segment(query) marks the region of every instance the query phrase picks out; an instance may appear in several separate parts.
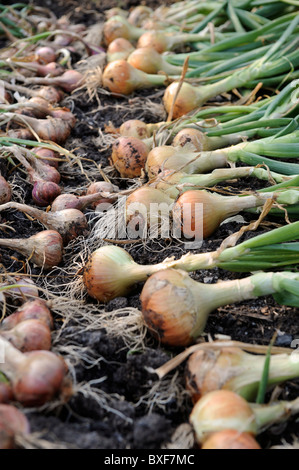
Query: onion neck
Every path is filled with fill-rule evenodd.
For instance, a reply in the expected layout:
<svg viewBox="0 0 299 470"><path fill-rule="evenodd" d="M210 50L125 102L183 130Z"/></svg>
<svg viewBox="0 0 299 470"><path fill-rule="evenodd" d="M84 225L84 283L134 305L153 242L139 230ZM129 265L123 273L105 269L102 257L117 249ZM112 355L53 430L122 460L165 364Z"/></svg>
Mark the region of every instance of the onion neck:
<svg viewBox="0 0 299 470"><path fill-rule="evenodd" d="M2 353L3 351L4 357L4 362L0 363L0 370L7 376L10 381L16 379L17 373L17 369L21 367L24 362L24 357L22 353L16 348L7 340L0 336L0 349Z"/></svg>

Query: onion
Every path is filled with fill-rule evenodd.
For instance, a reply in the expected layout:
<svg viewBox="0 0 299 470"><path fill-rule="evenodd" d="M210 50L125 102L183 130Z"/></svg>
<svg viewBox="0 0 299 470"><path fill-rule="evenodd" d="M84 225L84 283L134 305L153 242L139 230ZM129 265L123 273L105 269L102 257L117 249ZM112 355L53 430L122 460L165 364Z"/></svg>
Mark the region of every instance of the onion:
<svg viewBox="0 0 299 470"><path fill-rule="evenodd" d="M62 391L67 370L66 365L62 358L50 351L40 350L23 353L16 348L7 340L0 336L0 345L5 355L5 363L0 363L0 370L7 376L11 383L15 399L24 406L38 406L42 405L56 397L58 393Z"/></svg>
<svg viewBox="0 0 299 470"><path fill-rule="evenodd" d="M26 158L34 168L35 170L43 181L50 181L59 184L61 179L61 176L59 172L55 167L51 166L50 166L41 159L35 157L32 152L28 151L27 153L26 151ZM35 153L35 150L32 151ZM40 152L40 150L37 151ZM44 153L46 152L41 152Z"/></svg>
<svg viewBox="0 0 299 470"><path fill-rule="evenodd" d="M0 204L2 204L10 201L11 200L12 190L11 192L11 187L4 177L0 175Z"/></svg>
<svg viewBox="0 0 299 470"><path fill-rule="evenodd" d="M47 206L61 193L61 189L55 181L47 181L43 178L51 178L57 181L60 180L60 173L53 167L51 167L34 158L31 152L15 145L7 148L20 162L26 169L31 183L33 184L32 197L35 203L40 206ZM27 159L23 156L22 152L24 152L29 159L34 162L38 171L31 166Z"/></svg>
<svg viewBox="0 0 299 470"><path fill-rule="evenodd" d="M130 94L135 90L142 88L149 88L157 86L163 86L166 80L165 76L152 74L147 74L130 65L126 60L118 60L111 62L105 67L102 78L104 87L109 89L113 93L126 95Z"/></svg>
<svg viewBox="0 0 299 470"><path fill-rule="evenodd" d="M116 60L122 60L120 59L126 60L129 56L135 49L133 45L126 39L121 37L113 40L109 45L106 52L107 56L107 62L112 62Z"/></svg>
<svg viewBox="0 0 299 470"><path fill-rule="evenodd" d="M106 194L103 194L103 199L100 200L90 204L93 209L97 208L97 204L114 202L115 199L112 196L113 193L117 193L120 191L119 187L109 182L103 181L97 181L95 182L90 184L87 189L86 194L87 195L95 194L96 193L107 193L107 197L106 198Z"/></svg>
<svg viewBox="0 0 299 470"><path fill-rule="evenodd" d="M124 10L119 7L114 7L105 11L106 18L108 19L115 16L122 16L125 18L127 18L129 14L130 13L126 10Z"/></svg>
<svg viewBox="0 0 299 470"><path fill-rule="evenodd" d="M24 320L18 323L12 328L8 330L2 331L0 328L0 336L6 339L12 343L16 348L22 352L26 352L36 350L51 350L51 332L48 326L43 322L33 318L31 319Z"/></svg>
<svg viewBox="0 0 299 470"><path fill-rule="evenodd" d="M224 196L204 190L188 190L179 197L173 207L173 218L176 224L181 226L183 236L190 239L195 236L204 239L208 237L214 233L225 219L238 213L245 209L261 206L269 199L273 198L273 193L267 193L243 197L235 196Z"/></svg>
<svg viewBox="0 0 299 470"><path fill-rule="evenodd" d="M150 47L154 48L158 52L160 53L171 50L187 42L196 42L200 41L202 37L201 33L197 34L185 33L171 32L157 31L153 30L151 31L147 31L140 35L137 44L137 48Z"/></svg>
<svg viewBox="0 0 299 470"><path fill-rule="evenodd" d="M0 449L10 449L15 448L15 439L18 434L28 434L30 431L30 426L29 422L24 413L12 405L2 403L0 406Z"/></svg>
<svg viewBox="0 0 299 470"><path fill-rule="evenodd" d="M12 84L5 82L5 88L16 91L25 95L26 96L39 97L43 98L51 104L55 104L59 102L63 99L63 91L53 86L44 86L39 89L35 90L31 89L31 88L18 85Z"/></svg>
<svg viewBox="0 0 299 470"><path fill-rule="evenodd" d="M148 7L145 5L139 5L135 7L134 7L129 14L128 18L127 18L129 23L135 26L141 26L143 21L153 14L153 12L152 8Z"/></svg>
<svg viewBox="0 0 299 470"><path fill-rule="evenodd" d="M111 204L115 201L115 197L111 197L109 200L109 195L108 193L106 199L101 191L100 193L86 194L87 195L78 196L68 193L59 195L52 203L51 208L52 212L60 211L66 209L76 209L82 211L87 207L92 204L96 204L97 205L104 202L110 202Z"/></svg>
<svg viewBox="0 0 299 470"><path fill-rule="evenodd" d="M0 211L11 209L15 209L28 214L35 218L45 226L49 230L57 231L61 236L65 244L81 235L86 236L88 232L88 224L86 218L82 212L76 209L67 209L53 213L43 211L28 205L14 202L9 202L0 206Z"/></svg>
<svg viewBox="0 0 299 470"><path fill-rule="evenodd" d="M111 159L115 167L122 177L127 178L133 178L141 176L142 172L145 168L145 164L149 150L148 147L144 141L134 137L120 137L115 140L112 146L112 150Z"/></svg>
<svg viewBox="0 0 299 470"><path fill-rule="evenodd" d="M140 28L134 26L127 21L127 19L119 15L117 15L110 18L104 23L103 32L104 39L107 46L114 40L117 38L124 38L128 40L137 40L144 32L144 30Z"/></svg>
<svg viewBox="0 0 299 470"><path fill-rule="evenodd" d="M70 69L64 72L63 74L56 77L29 77L24 79L24 82L29 85L30 84L40 84L62 88L63 91L70 93L80 86L84 81L84 77L79 71Z"/></svg>
<svg viewBox="0 0 299 470"><path fill-rule="evenodd" d="M26 123L31 127L42 140L50 140L60 144L65 142L69 136L74 125L74 120L67 120L59 118L38 119L27 116L22 116L22 117L17 114L11 113L6 113L3 115L12 119L13 121L24 125Z"/></svg>
<svg viewBox="0 0 299 470"><path fill-rule="evenodd" d="M52 48L48 46L43 46L41 47L40 47L35 50L35 54L37 58L38 61L43 64L47 64L53 62L55 62L56 58L56 54L53 48Z"/></svg>
<svg viewBox="0 0 299 470"><path fill-rule="evenodd" d="M127 59L128 63L137 69L142 71L148 74L156 74L160 71L162 71L169 75L180 75L182 71L182 68L177 66L172 65L165 60L164 57L157 52L155 48L149 46L147 47L140 47L136 49L129 55Z"/></svg>
<svg viewBox="0 0 299 470"><path fill-rule="evenodd" d="M198 444L204 443L213 433L228 430L235 430L241 433L248 433L254 436L258 435L274 423L278 423L286 421L292 415L298 413L299 409L299 400L270 402L270 404L261 404L249 403L243 398L234 392L226 390L218 390L210 392L197 401L192 410L190 417L190 422L193 427Z"/></svg>
<svg viewBox="0 0 299 470"><path fill-rule="evenodd" d="M136 226L140 224L143 228L149 227L150 231L163 227L163 222L165 219L168 229L171 212L173 207L173 200L161 191L152 187L144 186L139 188L131 193L126 200L126 217L128 235L132 229L134 231Z"/></svg>
<svg viewBox="0 0 299 470"><path fill-rule="evenodd" d="M45 324L48 328L53 329L53 318L45 300L41 299L32 299L34 300L29 300L22 304L15 312L4 318L0 326L0 332L8 330L14 327L19 323L31 319L36 319Z"/></svg>
<svg viewBox="0 0 299 470"><path fill-rule="evenodd" d="M14 250L29 258L32 263L47 270L59 265L62 259L62 253L63 243L62 238L59 233L54 230L45 230L25 239L0 239L0 246Z"/></svg>
<svg viewBox="0 0 299 470"><path fill-rule="evenodd" d="M260 381L262 376L265 364L265 356L247 353L241 349L236 347L227 347L217 350L199 350L193 353L188 359L186 367L186 387L194 403L204 395L214 390L222 389L231 390L241 396L248 401L254 401L256 398ZM286 354L276 354L271 356L268 379L268 389L285 381L298 377L299 371L299 363L293 360L293 356Z"/></svg>
<svg viewBox="0 0 299 470"><path fill-rule="evenodd" d="M58 153L50 149L42 147L35 147L33 151L42 161L48 165L52 166L57 169L59 165L58 160L57 160L59 156Z"/></svg>
<svg viewBox="0 0 299 470"><path fill-rule="evenodd" d="M57 77L63 74L65 70L66 69L55 62L46 63L48 64L44 65L43 65L38 62L30 62L14 61L12 62L14 66L19 66L27 70L30 70L35 72L38 76L43 77Z"/></svg>
<svg viewBox="0 0 299 470"><path fill-rule="evenodd" d="M151 137L155 131L156 131L161 127L167 123L162 121L158 123L147 123L147 124L140 120L131 119L126 121L120 126L119 131L121 136L125 136L129 137L130 136L135 137L141 139L147 139Z"/></svg>
<svg viewBox="0 0 299 470"><path fill-rule="evenodd" d="M182 83L179 93L177 95L178 86L178 82L172 82L166 89L163 97L163 101L166 111L169 112L172 108L172 118L176 119L188 113L192 110L196 108L199 101L199 96L198 89L190 84L185 82ZM174 98L175 99L175 103L173 107Z"/></svg>
<svg viewBox="0 0 299 470"><path fill-rule="evenodd" d="M206 439L200 449L209 449L213 450L222 449L261 449L260 445L252 435L248 433L242 432L235 430L229 429L213 433L210 437Z"/></svg>

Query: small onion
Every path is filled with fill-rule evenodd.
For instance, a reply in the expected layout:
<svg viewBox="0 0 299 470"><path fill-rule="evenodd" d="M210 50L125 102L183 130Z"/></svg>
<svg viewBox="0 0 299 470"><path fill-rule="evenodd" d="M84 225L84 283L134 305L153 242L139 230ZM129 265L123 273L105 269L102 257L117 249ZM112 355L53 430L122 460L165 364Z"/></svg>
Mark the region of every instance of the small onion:
<svg viewBox="0 0 299 470"><path fill-rule="evenodd" d="M9 382L6 382L0 381L0 403L7 404L13 401L14 398L12 388Z"/></svg>
<svg viewBox="0 0 299 470"><path fill-rule="evenodd" d="M103 32L104 39L107 46L114 40L117 38L124 38L128 40L135 40L139 38L144 32L142 29L134 26L127 21L127 19L120 15L116 15L111 17L104 23Z"/></svg>
<svg viewBox="0 0 299 470"><path fill-rule="evenodd" d="M47 229L57 231L62 237L64 244L66 244L73 239L81 235L86 236L89 231L87 220L84 214L80 211L76 209L67 209L55 212L56 213L45 212L29 205L12 202L10 202L0 206L0 211L6 210L12 208L28 214L40 221Z"/></svg>
<svg viewBox="0 0 299 470"><path fill-rule="evenodd" d="M25 320L21 321L12 328L8 330L4 330L0 329L0 336L1 336L11 342L16 348L22 352L26 352L34 350L51 350L51 332L49 328L45 323L34 318Z"/></svg>
<svg viewBox="0 0 299 470"><path fill-rule="evenodd" d="M182 68L177 66L172 65L165 60L164 57L157 52L155 48L151 47L139 47L130 54L127 59L128 63L137 69L142 71L148 74L156 74L160 71L162 71L169 75L180 75L182 71Z"/></svg>
<svg viewBox="0 0 299 470"><path fill-rule="evenodd" d="M4 338L0 336L0 344L5 354L6 362L0 364L0 369L10 381L15 399L24 406L40 406L51 400L64 390L67 368L63 359L51 351L40 350L23 353L16 348L8 341Z"/></svg>
<svg viewBox="0 0 299 470"><path fill-rule="evenodd" d="M145 5L138 5L129 13L128 20L129 23L135 26L141 26L143 21L153 14L153 12L152 8L148 7Z"/></svg>
<svg viewBox="0 0 299 470"><path fill-rule="evenodd" d="M45 300L41 299L32 299L34 300L29 300L22 304L15 312L4 318L0 326L0 331L8 330L14 327L19 323L31 319L36 319L44 323L51 329L53 328L53 318Z"/></svg>
<svg viewBox="0 0 299 470"><path fill-rule="evenodd" d="M117 60L112 62L111 62L105 67L102 78L104 87L109 89L113 93L127 95L131 94L134 90L154 87L157 86L163 86L166 80L165 76L152 74L147 74L130 65L126 60Z"/></svg>
<svg viewBox="0 0 299 470"><path fill-rule="evenodd" d="M31 262L40 267L47 270L59 265L62 259L62 255L63 243L62 238L59 233L54 230L44 230L26 239L0 239L0 246L15 250L25 256L30 258Z"/></svg>
<svg viewBox="0 0 299 470"><path fill-rule="evenodd" d="M46 207L61 194L61 189L55 182L39 180L35 182L32 191L32 198L35 204L41 207Z"/></svg>
<svg viewBox="0 0 299 470"><path fill-rule="evenodd" d="M107 49L107 62L113 62L113 61L122 59L126 60L129 56L135 49L134 47L127 39L123 38L115 38L109 45Z"/></svg>

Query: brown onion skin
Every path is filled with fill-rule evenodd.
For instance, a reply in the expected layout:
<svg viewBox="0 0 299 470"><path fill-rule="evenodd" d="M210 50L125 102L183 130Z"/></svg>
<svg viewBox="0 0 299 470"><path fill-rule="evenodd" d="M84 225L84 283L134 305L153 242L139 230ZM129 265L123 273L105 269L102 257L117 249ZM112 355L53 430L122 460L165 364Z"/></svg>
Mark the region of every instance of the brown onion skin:
<svg viewBox="0 0 299 470"><path fill-rule="evenodd" d="M109 57L114 60L121 59L127 59L131 52L135 50L134 46L128 40L124 38L116 38L116 39L112 41L109 45L107 49L107 57L110 62Z"/></svg>
<svg viewBox="0 0 299 470"><path fill-rule="evenodd" d="M0 333L4 330L8 330L12 328L21 322L30 319L36 319L44 323L51 329L53 328L53 318L51 313L49 309L46 304L46 301L42 299L32 299L34 300L29 300L22 304L15 312L4 318L0 326Z"/></svg>
<svg viewBox="0 0 299 470"><path fill-rule="evenodd" d="M248 433L242 433L238 431L232 429L228 429L214 433L206 439L200 449L208 449L212 450L219 449L244 449L242 450L251 449L261 449L261 447L254 437Z"/></svg>
<svg viewBox="0 0 299 470"><path fill-rule="evenodd" d="M3 204L10 201L11 199L12 193L11 188L9 184L6 180L1 174L0 176L0 204Z"/></svg>
<svg viewBox="0 0 299 470"><path fill-rule="evenodd" d="M49 102L51 104L55 104L59 102L64 98L64 94L62 90L57 87L53 86L45 86L40 88L37 92L36 91L38 97L39 96L43 98Z"/></svg>
<svg viewBox="0 0 299 470"><path fill-rule="evenodd" d="M56 56L54 49L48 46L42 46L44 47L39 47L35 52L36 57L39 63L43 64L47 64L53 62L55 62Z"/></svg>
<svg viewBox="0 0 299 470"><path fill-rule="evenodd" d="M59 356L50 351L39 350L41 351L31 351L23 354L27 358L26 365L20 369L12 381L14 397L24 406L29 407L42 405L56 397L62 390L67 368L63 359Z"/></svg>
<svg viewBox="0 0 299 470"><path fill-rule="evenodd" d="M166 41L165 33L160 31L150 31L143 33L138 40L137 44L137 48L150 47L155 49L156 51L160 53L164 52L169 49L168 48L167 39Z"/></svg>
<svg viewBox="0 0 299 470"><path fill-rule="evenodd" d="M133 178L141 176L142 172L145 168L145 164L149 150L145 143L141 140L137 138L133 137L120 137L112 144L112 150L111 159L115 167L122 177L127 178Z"/></svg>
<svg viewBox="0 0 299 470"><path fill-rule="evenodd" d="M24 320L18 323L11 329L4 331L0 331L0 335L4 337L14 345L19 351L23 352L27 352L37 350L51 350L51 332L49 328L45 323L40 321L37 319L30 319Z"/></svg>

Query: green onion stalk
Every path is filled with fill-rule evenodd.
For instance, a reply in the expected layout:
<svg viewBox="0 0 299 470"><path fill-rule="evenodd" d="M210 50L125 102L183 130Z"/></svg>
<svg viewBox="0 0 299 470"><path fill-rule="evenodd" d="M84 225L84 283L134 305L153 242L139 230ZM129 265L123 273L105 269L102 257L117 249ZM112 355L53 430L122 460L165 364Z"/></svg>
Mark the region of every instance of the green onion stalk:
<svg viewBox="0 0 299 470"><path fill-rule="evenodd" d="M135 288L138 283L143 282L152 274L162 272L168 269L176 269L187 272L192 272L197 270L219 268L234 272L252 272L262 270L283 268L298 264L299 260L299 243L295 240L299 240L299 222L294 222L251 238L237 245L206 253L188 253L179 259L167 258L161 263L150 265L141 265L135 262L131 255L121 247L113 245L106 245L95 250L90 256L83 270L83 283L89 295L101 302L106 302L114 298L127 295Z"/></svg>
<svg viewBox="0 0 299 470"><path fill-rule="evenodd" d="M248 66L241 70L235 72L223 79L211 84L200 86L194 86L185 82L181 84L178 82L173 82L166 88L163 99L165 108L168 114L171 110L173 118L176 118L186 114L196 108L201 106L210 99L220 94L231 90L243 86L250 81L270 76L274 74L284 73L286 74L296 68L299 64L299 56L298 49L294 44L295 50L281 57L280 50L283 45L296 28L299 22L299 17L297 14L281 36L262 57L254 61ZM178 93L178 87L181 86Z"/></svg>
<svg viewBox="0 0 299 470"><path fill-rule="evenodd" d="M271 171L287 175L295 175L299 174L299 165L296 163L285 162L280 160L287 159L294 159L298 158L299 130L279 137L272 136L249 142L242 142L232 146L211 151L207 151L197 152L193 150L188 152L179 147L169 146L162 146L152 149L147 156L146 167L146 171L150 179L156 178L161 171L170 170L183 171L190 174L199 173L205 173L217 168L222 168L227 166L232 163L242 162L252 166L261 165L267 165Z"/></svg>

